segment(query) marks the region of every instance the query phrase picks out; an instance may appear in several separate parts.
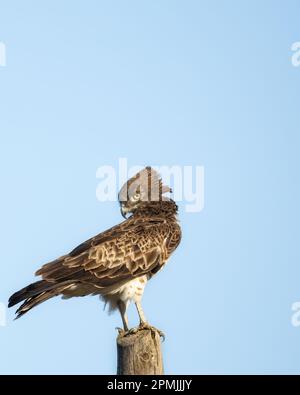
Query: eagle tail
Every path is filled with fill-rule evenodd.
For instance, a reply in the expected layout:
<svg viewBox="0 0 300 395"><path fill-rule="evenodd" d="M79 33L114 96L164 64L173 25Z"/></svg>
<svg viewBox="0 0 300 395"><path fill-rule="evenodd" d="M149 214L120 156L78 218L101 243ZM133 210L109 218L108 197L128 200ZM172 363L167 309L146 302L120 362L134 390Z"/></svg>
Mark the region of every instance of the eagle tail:
<svg viewBox="0 0 300 395"><path fill-rule="evenodd" d="M53 297L58 295L66 288L70 286L70 282L58 283L50 283L44 280L42 280L31 284L28 286L13 294L9 299L8 307L11 307L23 301L25 302L16 310L17 317L15 318L19 318L31 309L41 303Z"/></svg>

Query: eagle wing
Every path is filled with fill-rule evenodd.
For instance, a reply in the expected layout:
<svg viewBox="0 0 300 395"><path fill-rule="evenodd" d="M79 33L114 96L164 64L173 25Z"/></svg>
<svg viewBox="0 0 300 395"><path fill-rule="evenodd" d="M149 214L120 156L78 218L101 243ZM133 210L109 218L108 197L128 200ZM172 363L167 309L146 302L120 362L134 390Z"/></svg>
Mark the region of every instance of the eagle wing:
<svg viewBox="0 0 300 395"><path fill-rule="evenodd" d="M154 221L149 218L148 220L144 219L143 222L129 219L118 225L88 240L77 247L67 255L45 265L41 269L37 271L36 275L41 275L44 280L55 283L69 281L93 284L97 287L104 288L127 281L128 280L146 274L154 274L161 268L174 248L174 233L168 224L157 220Z"/></svg>

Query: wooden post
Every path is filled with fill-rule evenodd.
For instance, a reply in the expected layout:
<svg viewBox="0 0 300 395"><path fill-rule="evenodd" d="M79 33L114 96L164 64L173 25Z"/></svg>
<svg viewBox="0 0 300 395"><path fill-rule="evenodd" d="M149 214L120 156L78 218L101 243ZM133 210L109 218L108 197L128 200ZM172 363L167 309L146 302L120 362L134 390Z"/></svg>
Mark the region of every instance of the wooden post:
<svg viewBox="0 0 300 395"><path fill-rule="evenodd" d="M125 336L119 335L117 339L117 354L118 358L117 375L163 375L163 365L161 349L161 341L159 332L151 329L143 329L136 333Z"/></svg>

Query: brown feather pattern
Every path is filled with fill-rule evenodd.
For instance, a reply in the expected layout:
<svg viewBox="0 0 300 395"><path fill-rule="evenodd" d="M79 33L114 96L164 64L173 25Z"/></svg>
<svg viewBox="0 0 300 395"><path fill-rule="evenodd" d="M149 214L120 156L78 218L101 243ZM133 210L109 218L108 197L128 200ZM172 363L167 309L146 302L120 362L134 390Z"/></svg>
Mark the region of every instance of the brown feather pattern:
<svg viewBox="0 0 300 395"><path fill-rule="evenodd" d="M177 206L174 201L167 199L160 199L156 201L142 201L130 209L132 215L120 224L111 228L84 242L74 249L70 253L42 266L35 274L43 279L13 294L9 301L9 307L23 300L25 301L17 311L18 317L22 315L35 306L56 295L62 295L67 298L74 296L83 296L89 294L107 295L114 292L130 280L146 275L148 279L160 270L181 241L181 231L176 218ZM160 196L169 190L159 180Z"/></svg>

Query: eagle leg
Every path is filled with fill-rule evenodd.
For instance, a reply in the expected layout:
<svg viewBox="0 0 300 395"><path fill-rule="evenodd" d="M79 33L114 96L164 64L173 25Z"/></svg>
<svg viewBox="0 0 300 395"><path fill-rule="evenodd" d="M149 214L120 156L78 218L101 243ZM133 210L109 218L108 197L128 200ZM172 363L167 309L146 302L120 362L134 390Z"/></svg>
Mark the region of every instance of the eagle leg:
<svg viewBox="0 0 300 395"><path fill-rule="evenodd" d="M120 312L123 324L124 330L124 332L128 332L129 331L128 322L128 318L126 312L127 308L127 304L120 300L117 304ZM120 333L120 330L119 331Z"/></svg>
<svg viewBox="0 0 300 395"><path fill-rule="evenodd" d="M143 311L142 306L140 301L139 301L135 303L139 317L140 321L140 326L145 325L143 324L147 324L147 321L145 315Z"/></svg>
<svg viewBox="0 0 300 395"><path fill-rule="evenodd" d="M147 321L144 313L142 308L141 301L137 301L135 304L139 315L140 320L140 324L138 330L148 329L149 330L158 332L161 337L165 340L165 336L163 332L156 328L150 325Z"/></svg>

